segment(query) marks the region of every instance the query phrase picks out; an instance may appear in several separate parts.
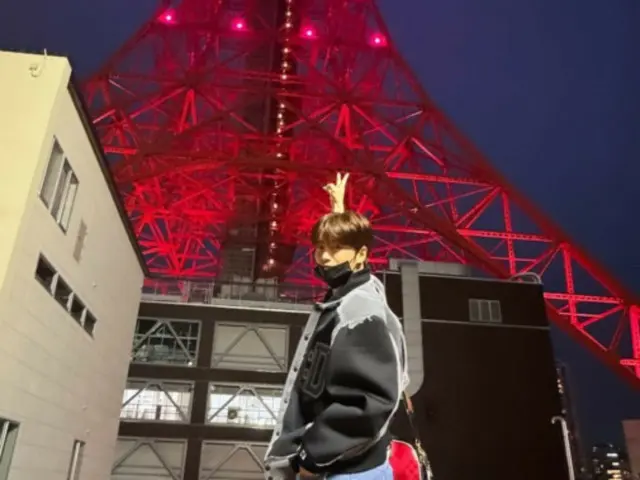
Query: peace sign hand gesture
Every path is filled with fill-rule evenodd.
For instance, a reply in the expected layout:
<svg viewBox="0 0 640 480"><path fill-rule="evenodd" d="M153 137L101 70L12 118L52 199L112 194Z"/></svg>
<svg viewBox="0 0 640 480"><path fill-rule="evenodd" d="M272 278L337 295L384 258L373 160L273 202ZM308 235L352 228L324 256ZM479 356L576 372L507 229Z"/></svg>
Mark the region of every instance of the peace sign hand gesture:
<svg viewBox="0 0 640 480"><path fill-rule="evenodd" d="M328 192L330 199L332 213L343 213L345 210L345 201L346 185L349 177L349 173L347 173L343 176L338 172L336 178L336 183L330 183L324 186L323 189Z"/></svg>

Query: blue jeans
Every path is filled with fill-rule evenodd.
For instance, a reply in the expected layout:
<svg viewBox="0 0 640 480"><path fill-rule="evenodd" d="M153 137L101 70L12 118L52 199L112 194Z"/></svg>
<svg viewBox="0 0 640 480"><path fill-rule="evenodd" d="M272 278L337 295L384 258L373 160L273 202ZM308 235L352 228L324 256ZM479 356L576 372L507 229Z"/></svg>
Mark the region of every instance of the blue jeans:
<svg viewBox="0 0 640 480"><path fill-rule="evenodd" d="M383 464L370 470L356 473L332 475L326 478L329 480L393 480L393 471L388 461Z"/></svg>
<svg viewBox="0 0 640 480"><path fill-rule="evenodd" d="M378 467L363 472L353 473L344 473L336 475L332 475L327 478L330 480L393 480L393 471L389 462L385 462Z"/></svg>

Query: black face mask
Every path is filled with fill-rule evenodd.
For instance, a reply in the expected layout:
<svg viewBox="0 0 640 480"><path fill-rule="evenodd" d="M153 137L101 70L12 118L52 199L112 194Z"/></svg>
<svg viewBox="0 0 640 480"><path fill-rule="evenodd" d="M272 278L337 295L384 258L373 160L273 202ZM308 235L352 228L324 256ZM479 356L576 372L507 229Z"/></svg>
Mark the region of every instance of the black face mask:
<svg viewBox="0 0 640 480"><path fill-rule="evenodd" d="M350 278L353 272L348 261L334 266L326 266L316 265L314 272L316 276L322 280L332 289L338 288L346 284Z"/></svg>

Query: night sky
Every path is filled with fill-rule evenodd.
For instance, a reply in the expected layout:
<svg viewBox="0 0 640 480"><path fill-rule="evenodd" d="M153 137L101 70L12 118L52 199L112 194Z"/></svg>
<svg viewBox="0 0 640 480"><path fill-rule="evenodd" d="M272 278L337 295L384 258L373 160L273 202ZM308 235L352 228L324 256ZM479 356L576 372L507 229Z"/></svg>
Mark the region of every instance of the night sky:
<svg viewBox="0 0 640 480"><path fill-rule="evenodd" d="M511 181L634 291L640 292L640 223L638 181L640 174L640 42L640 0L378 0L394 40L433 99ZM140 25L159 3L151 0L64 0L16 0L0 14L0 49L37 50L44 48L69 55L80 78L90 74ZM575 393L585 444L602 441L622 442L621 418L640 417L640 394L628 388L580 347L556 332L554 338L558 357L568 363L575 382Z"/></svg>

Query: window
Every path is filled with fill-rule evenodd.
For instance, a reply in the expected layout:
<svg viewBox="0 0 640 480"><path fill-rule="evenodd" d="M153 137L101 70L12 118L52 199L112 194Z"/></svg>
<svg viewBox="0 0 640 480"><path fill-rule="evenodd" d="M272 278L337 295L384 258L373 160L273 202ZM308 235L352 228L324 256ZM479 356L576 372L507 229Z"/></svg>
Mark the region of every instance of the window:
<svg viewBox="0 0 640 480"><path fill-rule="evenodd" d="M52 213L61 227L65 232L68 228L71 214L75 200L79 184L78 180L70 165L66 159L63 165L62 185L59 205L54 204L52 208Z"/></svg>
<svg viewBox="0 0 640 480"><path fill-rule="evenodd" d="M212 367L222 369L287 372L288 350L288 328L280 325L252 324L246 324L226 322L216 322L215 326L212 362Z"/></svg>
<svg viewBox="0 0 640 480"><path fill-rule="evenodd" d="M66 309L68 309L70 301L72 294L72 290L64 280L60 276L59 275L55 285L55 289L53 294L58 303Z"/></svg>
<svg viewBox="0 0 640 480"><path fill-rule="evenodd" d="M73 295L69 309L71 315L78 323L82 324L84 315L86 308L80 299L75 295Z"/></svg>
<svg viewBox="0 0 640 480"><path fill-rule="evenodd" d="M89 335L93 336L94 331L97 321L97 320L92 313L87 310L85 316L84 324L83 326L85 330Z"/></svg>
<svg viewBox="0 0 640 480"><path fill-rule="evenodd" d="M68 475L66 480L79 480L83 457L85 444L84 442L76 440L73 445L71 460Z"/></svg>
<svg viewBox="0 0 640 480"><path fill-rule="evenodd" d="M57 140L55 140L45 174L44 179L40 193L41 198L46 207L50 208L51 205L56 192L61 169L64 159L64 154Z"/></svg>
<svg viewBox="0 0 640 480"><path fill-rule="evenodd" d="M123 401L120 415L120 419L133 420L174 422L188 423L191 415L191 402L193 393L193 384L189 383L168 382L158 381L152 382L129 380L123 395Z"/></svg>
<svg viewBox="0 0 640 480"><path fill-rule="evenodd" d="M38 281L51 293L53 292L54 280L56 279L57 273L55 269L51 265L43 256L40 256L37 264L35 276Z"/></svg>
<svg viewBox="0 0 640 480"><path fill-rule="evenodd" d="M276 425L281 405L282 388L274 386L230 385L211 385L208 404L207 423L257 428L270 428Z"/></svg>
<svg viewBox="0 0 640 480"><path fill-rule="evenodd" d="M68 227L79 184L78 180L68 160L65 158L64 153L56 139L48 164L40 193L40 197L45 205L60 227L66 232Z"/></svg>
<svg viewBox="0 0 640 480"><path fill-rule="evenodd" d="M471 322L490 323L502 323L500 302L497 300L473 299L469 299L469 316Z"/></svg>
<svg viewBox="0 0 640 480"><path fill-rule="evenodd" d="M15 422L0 418L0 480L7 480L9 476L9 471L17 440L19 424Z"/></svg>
<svg viewBox="0 0 640 480"><path fill-rule="evenodd" d="M95 316L91 313L84 303L64 279L44 256L40 255L36 268L35 277L55 300L76 320L91 337L93 335L97 321Z"/></svg>
<svg viewBox="0 0 640 480"><path fill-rule="evenodd" d="M224 443L221 447L204 445L201 450L202 454L202 461L199 475L185 475L185 466L187 462L193 464L187 455L187 440L166 440L151 438L119 437L117 443L118 460L114 461L111 471L111 475L105 475L103 480L173 480L190 478L201 480L236 479L236 480L249 479L260 480L264 475L261 470L257 470L257 475L252 475L255 469L251 469L254 461L243 449L233 455L237 447L231 442ZM256 453L254 458L264 458L264 447ZM95 480L101 477L87 476L86 480ZM31 480L55 480L47 478L36 478ZM247 468L247 460L251 462Z"/></svg>
<svg viewBox="0 0 640 480"><path fill-rule="evenodd" d="M137 362L191 366L196 364L200 326L200 322L179 320L144 318L138 318L132 349L132 361Z"/></svg>

